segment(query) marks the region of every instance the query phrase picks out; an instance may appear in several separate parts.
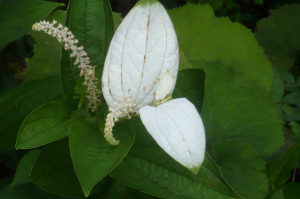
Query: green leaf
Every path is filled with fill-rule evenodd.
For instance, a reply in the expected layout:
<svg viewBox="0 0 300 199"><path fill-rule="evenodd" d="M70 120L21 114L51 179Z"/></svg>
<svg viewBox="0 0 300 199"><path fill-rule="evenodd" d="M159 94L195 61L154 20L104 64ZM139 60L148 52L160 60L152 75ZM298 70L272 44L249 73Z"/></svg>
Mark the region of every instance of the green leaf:
<svg viewBox="0 0 300 199"><path fill-rule="evenodd" d="M49 102L44 104L36 109L26 117L20 128L16 144L16 149L28 149L37 147L42 146L49 143L62 138L69 134L69 128L72 122L70 119L71 111L70 107L62 102Z"/></svg>
<svg viewBox="0 0 300 199"><path fill-rule="evenodd" d="M1 189L6 188L4 187L9 187L8 184L10 184L12 181L14 176L12 175L10 175L6 177L2 177L0 180L0 196L1 194Z"/></svg>
<svg viewBox="0 0 300 199"><path fill-rule="evenodd" d="M290 105L286 103L284 103L281 108L282 111L284 111L283 118L284 121L295 121L300 120L300 109L297 107L293 107Z"/></svg>
<svg viewBox="0 0 300 199"><path fill-rule="evenodd" d="M263 198L267 193L268 189L268 181L264 172L265 168L265 162L250 146L245 144L237 143L230 141L223 142L219 142L215 144L212 149L212 153L220 170L228 184L240 195L244 198L255 199L259 198Z"/></svg>
<svg viewBox="0 0 300 199"><path fill-rule="evenodd" d="M291 122L288 124L292 127L291 134L291 135L295 141L300 141L300 124L296 122Z"/></svg>
<svg viewBox="0 0 300 199"><path fill-rule="evenodd" d="M289 84L293 86L295 86L295 81L294 77L291 73L287 72L282 72L281 70L280 74L284 82L284 83Z"/></svg>
<svg viewBox="0 0 300 199"><path fill-rule="evenodd" d="M291 67L292 67L296 58L298 50L300 49L300 37L299 39L300 31L300 26L299 28L300 20L300 5L295 4L293 5L285 5L276 10L273 10L270 17L264 18L257 23L257 31L255 34L255 36L262 47L264 48L265 52L277 69L287 71Z"/></svg>
<svg viewBox="0 0 300 199"><path fill-rule="evenodd" d="M42 31L31 31L32 38L38 43L34 45L34 54L33 58L26 60L28 67L26 75L26 82L31 81L37 79L41 79L50 76L59 75L61 56L62 44L55 38L51 35L49 35ZM66 12L61 10L58 10L52 14L47 17L46 20L52 22L53 18L59 23L64 24Z"/></svg>
<svg viewBox="0 0 300 199"><path fill-rule="evenodd" d="M10 186L11 188L17 185L25 183L31 182L30 178L29 177L31 173L32 168L36 160L40 153L40 150L33 150L35 151L31 151L24 156L20 161L17 168L16 173L14 177L13 181Z"/></svg>
<svg viewBox="0 0 300 199"><path fill-rule="evenodd" d="M205 95L201 115L205 127L207 139L207 149L210 151L214 143L220 140L230 140L245 143L251 145L259 154L264 156L272 154L277 148L284 144L282 130L282 122L277 113L278 109L277 105L270 101L267 88L261 88L256 81L248 80L245 74L236 71L231 64L227 65L217 62L206 63L204 62L194 61L190 62L194 68L199 68L204 69L206 74L205 81ZM238 66L234 64L236 68Z"/></svg>
<svg viewBox="0 0 300 199"><path fill-rule="evenodd" d="M78 107L79 100L76 100L72 97L76 95L74 88L76 86L76 82L79 80L78 73L78 68L76 67L72 67L69 57L69 52L68 52L64 50L62 52L61 65L60 69L61 79L64 95L65 95L68 103L74 109Z"/></svg>
<svg viewBox="0 0 300 199"><path fill-rule="evenodd" d="M188 60L197 60L214 61L219 60L226 64L231 63L231 67L240 72L244 73L245 78L252 80L256 80L258 85L264 88L269 88L273 82L273 72L271 66L271 64L265 56L262 48L258 44L252 32L241 24L231 22L229 18L222 17L215 17L213 9L208 5L196 5L188 4L180 8L176 8L168 11L175 28L179 44L179 48L181 52L185 53Z"/></svg>
<svg viewBox="0 0 300 199"><path fill-rule="evenodd" d="M264 1L265 0L254 0L255 4L258 4L263 5Z"/></svg>
<svg viewBox="0 0 300 199"><path fill-rule="evenodd" d="M84 197L80 184L77 178L73 167L68 144L68 138L64 138L62 139L44 146L41 152L32 169L31 174L31 179L37 186L46 191L55 194L68 197Z"/></svg>
<svg viewBox="0 0 300 199"><path fill-rule="evenodd" d="M281 189L280 189L274 193L269 199L284 199L284 196Z"/></svg>
<svg viewBox="0 0 300 199"><path fill-rule="evenodd" d="M42 190L37 187L32 183L28 183L28 184L19 185L16 187L15 187L12 189L5 188L0 190L0 198L3 199L73 199L71 198L65 198L55 195L48 193Z"/></svg>
<svg viewBox="0 0 300 199"><path fill-rule="evenodd" d="M109 45L114 33L114 26L112 13L110 5L108 0L88 0L84 1L78 0L72 0L69 5L68 9L66 25L72 32L79 41L78 46L83 45L91 61L91 65L96 66L100 64L104 63L106 55Z"/></svg>
<svg viewBox="0 0 300 199"><path fill-rule="evenodd" d="M195 105L195 106L199 112L201 111L203 103L204 93L204 86L205 74L203 70L195 69L187 69L179 71L177 78L176 85L172 95L173 98L186 98Z"/></svg>
<svg viewBox="0 0 300 199"><path fill-rule="evenodd" d="M119 182L115 182L112 186L110 192L110 199L146 199L158 199L158 197L157 197L143 193L135 189L130 188L125 186Z"/></svg>
<svg viewBox="0 0 300 199"><path fill-rule="evenodd" d="M45 19L47 15L57 7L59 6L59 3L39 0L17 0L15 1L4 1L0 2L0 19L1 17L0 25L1 29L0 30L0 46L3 46L12 41L24 35L30 31L33 24L40 21Z"/></svg>
<svg viewBox="0 0 300 199"><path fill-rule="evenodd" d="M200 0L201 4L208 4L215 10L221 8L221 7L223 4L223 0L201 0L201 2Z"/></svg>
<svg viewBox="0 0 300 199"><path fill-rule="evenodd" d="M65 25L70 29L75 36L75 38L79 40L78 46L83 46L89 57L91 62L92 66L102 67L108 50L109 45L114 33L114 27L113 18L109 2L108 0L88 0L84 1L78 0L71 0L68 7L66 22ZM77 106L79 101L72 98L75 96L74 88L76 83L79 79L79 71L78 67L73 64L75 58L70 58L69 55L70 52L66 52L63 50L61 62L61 76L63 84L63 89L66 96L69 104L73 107Z"/></svg>
<svg viewBox="0 0 300 199"><path fill-rule="evenodd" d="M60 78L59 76L50 77L25 83L17 87L5 92L0 95L0 138L0 153L4 152L10 149L14 148L15 143L17 136L18 131L23 121L28 114L35 109L45 103L52 100L59 100L63 101L65 99L62 93Z"/></svg>
<svg viewBox="0 0 300 199"><path fill-rule="evenodd" d="M206 154L205 159L197 175L195 175L190 171L175 161L160 148L146 130L142 123L136 117L135 120L131 121L132 125L132 130L136 131L136 138L134 144L125 158L110 174L111 177L130 187L155 196L179 199L186 199L203 197L220 199L237 197L236 195L226 183L221 176L217 167L210 156Z"/></svg>
<svg viewBox="0 0 300 199"><path fill-rule="evenodd" d="M74 88L76 94L80 96L85 93L85 91L87 88L87 86L82 84L84 83L84 80L85 82L84 76L81 76L77 82Z"/></svg>
<svg viewBox="0 0 300 199"><path fill-rule="evenodd" d="M295 199L299 198L300 192L300 183L287 183L282 186L282 189L284 196L285 199Z"/></svg>
<svg viewBox="0 0 300 199"><path fill-rule="evenodd" d="M114 137L120 141L120 145L118 147L114 147L108 144L103 135L100 131L98 127L83 121L78 121L73 123L70 130L70 149L74 167L75 171L80 182L83 190L86 196L88 196L93 187L103 178L115 167L119 164L126 155L131 147L133 143L134 139L134 134L131 129L126 129L126 126L122 125L118 125L113 129Z"/></svg>
<svg viewBox="0 0 300 199"><path fill-rule="evenodd" d="M179 63L179 70L188 69L194 68L190 65L190 64L186 57L186 55L184 53L180 52Z"/></svg>
<svg viewBox="0 0 300 199"><path fill-rule="evenodd" d="M9 72L1 68L0 69L0 94L6 91L19 85L19 84L15 79L12 74L12 73Z"/></svg>
<svg viewBox="0 0 300 199"><path fill-rule="evenodd" d="M268 179L269 177L271 183L276 186L280 186L286 182L289 179L291 170L299 163L300 159L300 143L299 141L287 150L283 158L279 160L274 162L270 165L267 167L267 171Z"/></svg>
<svg viewBox="0 0 300 199"><path fill-rule="evenodd" d="M233 0L224 0L224 4L225 3L227 8L230 9L234 4Z"/></svg>
<svg viewBox="0 0 300 199"><path fill-rule="evenodd" d="M122 21L124 19L121 17L121 13L118 13L112 12L114 24L114 30L115 32Z"/></svg>
<svg viewBox="0 0 300 199"><path fill-rule="evenodd" d="M273 84L270 91L270 99L275 103L279 103L282 99L284 92L284 83L278 70L274 67L272 67L274 72L274 75Z"/></svg>
<svg viewBox="0 0 300 199"><path fill-rule="evenodd" d="M284 96L283 98L283 102L285 103L294 104L298 106L299 108L300 106L300 93L298 92L294 92L290 93Z"/></svg>

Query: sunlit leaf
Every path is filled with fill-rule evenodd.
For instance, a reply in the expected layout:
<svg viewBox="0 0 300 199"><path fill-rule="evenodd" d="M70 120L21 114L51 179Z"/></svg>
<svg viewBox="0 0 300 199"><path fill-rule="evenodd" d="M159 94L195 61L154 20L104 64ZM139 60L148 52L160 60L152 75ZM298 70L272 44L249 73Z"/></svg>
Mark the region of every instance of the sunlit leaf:
<svg viewBox="0 0 300 199"><path fill-rule="evenodd" d="M269 93L267 88L261 88L257 82L252 80L247 79L247 75L236 71L231 64L226 65L219 62L214 62L208 63L197 61L190 62L194 68L199 68L204 69L206 73L205 80L205 92L202 112L201 113L207 137L207 147L210 151L214 143L220 140L230 140L245 143L250 145L257 151L259 155L270 155L279 147L284 144L282 130L282 122L278 115L278 107L269 98ZM234 64L237 68L237 64Z"/></svg>
<svg viewBox="0 0 300 199"><path fill-rule="evenodd" d="M300 22L300 5L295 4L293 5L287 5L283 6L276 10L271 10L271 16L267 18L264 18L257 23L257 31L255 34L255 36L262 47L264 48L265 52L276 68L286 71L291 67L292 67L296 58L298 50L300 49L300 36L299 38L300 30L299 26Z"/></svg>
<svg viewBox="0 0 300 199"><path fill-rule="evenodd" d="M262 198L266 195L268 187L268 181L265 172L265 161L248 145L233 142L229 141L219 142L214 145L212 149L212 153L219 168L225 179L232 188L241 196L245 198L253 199Z"/></svg>
<svg viewBox="0 0 300 199"><path fill-rule="evenodd" d="M197 60L214 61L219 60L226 64L232 63L231 67L240 72L244 73L245 78L252 80L256 80L258 85L267 88L271 86L273 81L273 73L270 62L266 58L262 48L260 47L251 30L248 29L241 24L231 22L229 18L221 17L215 17L213 9L208 5L198 5L188 4L182 7L173 9L167 12L169 13L175 28L179 44L179 48L181 52L185 53L188 60Z"/></svg>

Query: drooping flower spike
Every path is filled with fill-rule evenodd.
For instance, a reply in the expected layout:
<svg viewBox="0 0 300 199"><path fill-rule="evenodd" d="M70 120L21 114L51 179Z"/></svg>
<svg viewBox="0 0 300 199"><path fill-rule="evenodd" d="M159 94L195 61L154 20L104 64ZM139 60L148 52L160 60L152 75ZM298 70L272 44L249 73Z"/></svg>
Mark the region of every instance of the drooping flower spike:
<svg viewBox="0 0 300 199"><path fill-rule="evenodd" d="M73 50L69 57L76 57L75 60L74 65L77 65L80 70L80 76L84 76L85 80L83 84L87 86L86 95L89 101L89 107L93 112L97 107L101 103L99 97L101 93L97 88L98 80L95 76L95 66L90 66L90 59L87 55L87 52L85 51L83 46L78 47L77 45L78 41L75 37L72 32L68 30L68 28L63 26L59 23L57 27L53 26L58 23L54 19L52 23L48 21L43 21L33 24L32 29L36 31L43 31L48 34L56 37L59 42L64 42L64 50Z"/></svg>

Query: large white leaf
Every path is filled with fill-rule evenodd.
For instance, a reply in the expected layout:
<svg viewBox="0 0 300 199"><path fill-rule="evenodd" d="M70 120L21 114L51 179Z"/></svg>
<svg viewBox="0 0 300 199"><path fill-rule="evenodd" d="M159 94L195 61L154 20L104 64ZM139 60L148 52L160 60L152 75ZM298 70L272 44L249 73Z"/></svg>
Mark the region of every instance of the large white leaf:
<svg viewBox="0 0 300 199"><path fill-rule="evenodd" d="M201 118L194 105L185 98L180 98L171 100L157 107L147 106L141 108L139 112L142 121L147 130L161 148L174 159L181 164L196 174L203 161L205 153L205 133L203 124Z"/></svg>
<svg viewBox="0 0 300 199"><path fill-rule="evenodd" d="M163 6L158 1L152 0L140 0L124 19L116 31L111 43L109 49L105 62L102 80L102 88L104 96L108 105L112 107L114 101L118 102L119 97L127 97L131 96L136 106L135 111L137 111L142 107L153 103L157 86L160 79L167 70L170 71L175 81L171 92L173 91L177 77L179 60L179 52L176 34L170 18Z"/></svg>

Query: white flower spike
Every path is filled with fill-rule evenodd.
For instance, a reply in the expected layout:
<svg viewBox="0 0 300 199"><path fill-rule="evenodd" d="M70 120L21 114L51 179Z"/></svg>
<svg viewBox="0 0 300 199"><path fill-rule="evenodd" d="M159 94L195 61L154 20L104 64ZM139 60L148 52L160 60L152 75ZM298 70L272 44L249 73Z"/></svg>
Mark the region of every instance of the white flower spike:
<svg viewBox="0 0 300 199"><path fill-rule="evenodd" d="M64 50L72 50L70 57L76 57L74 64L75 65L79 64L78 67L80 70L80 76L84 76L85 80L83 84L87 86L86 93L87 93L87 97L89 101L89 107L94 111L101 102L99 98L101 92L97 89L98 80L95 76L95 66L90 66L90 59L87 55L87 52L85 51L83 46L78 47L77 44L79 42L75 37L72 32L68 30L68 28L59 23L57 27L53 26L58 23L54 19L52 23L48 21L40 21L39 23L35 23L32 27L33 30L38 31L43 31L48 34L56 37L59 42L64 42Z"/></svg>
<svg viewBox="0 0 300 199"><path fill-rule="evenodd" d="M164 7L156 0L140 0L124 19L116 31L109 48L104 67L102 79L102 89L104 97L109 107L113 107L115 101L119 103L118 99L122 97L131 97L136 106L134 110L137 112L143 106L153 104L155 97L155 92L159 81L168 69L174 80L177 76L179 60L179 52L176 34L170 18ZM175 80L171 87L171 93L175 86Z"/></svg>

